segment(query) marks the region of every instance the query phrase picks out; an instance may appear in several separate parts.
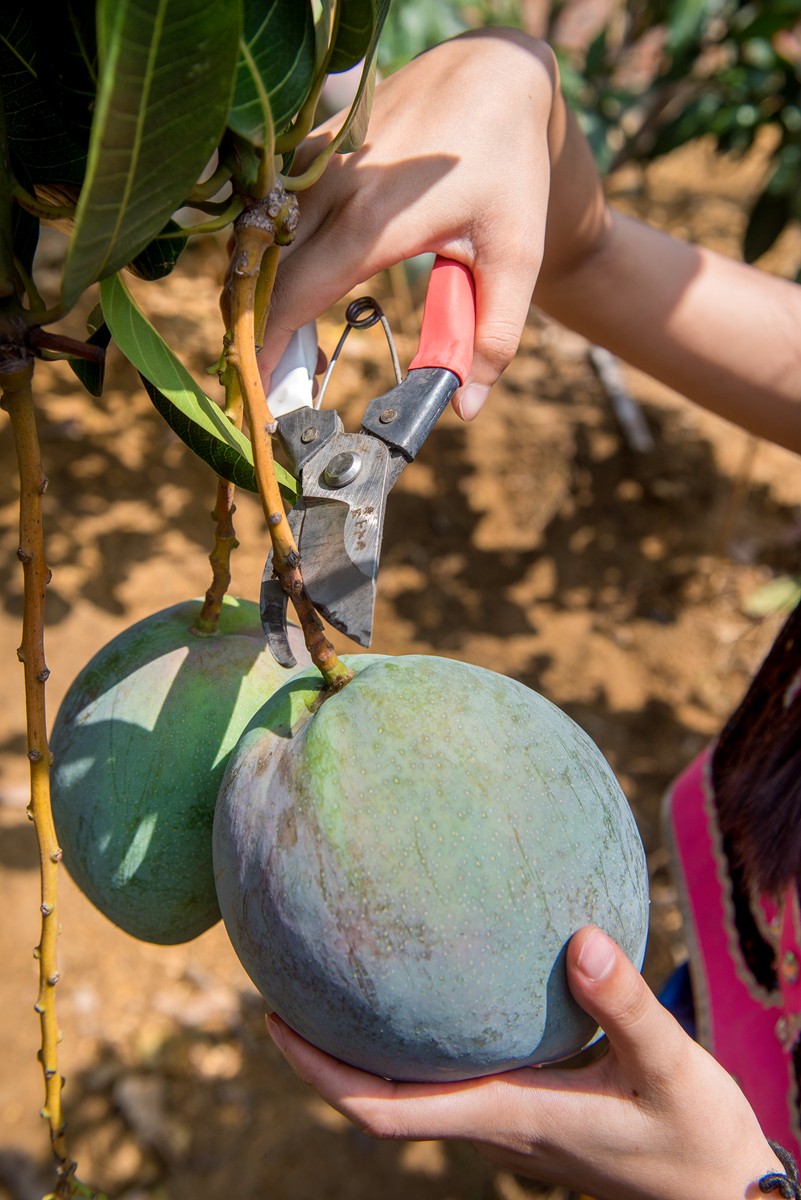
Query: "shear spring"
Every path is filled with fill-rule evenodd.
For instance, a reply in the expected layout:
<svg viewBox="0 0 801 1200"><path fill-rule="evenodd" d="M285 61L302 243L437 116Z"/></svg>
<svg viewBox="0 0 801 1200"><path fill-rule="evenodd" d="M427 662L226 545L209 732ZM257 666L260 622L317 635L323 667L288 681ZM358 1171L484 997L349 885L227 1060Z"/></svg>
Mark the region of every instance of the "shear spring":
<svg viewBox="0 0 801 1200"><path fill-rule="evenodd" d="M314 405L315 409L319 409L322 405L331 375L351 329L367 329L380 322L386 336L397 385L402 382L402 373L396 347L388 320L380 305L372 296L362 296L349 303L346 309L346 325L332 354L322 380Z"/></svg>

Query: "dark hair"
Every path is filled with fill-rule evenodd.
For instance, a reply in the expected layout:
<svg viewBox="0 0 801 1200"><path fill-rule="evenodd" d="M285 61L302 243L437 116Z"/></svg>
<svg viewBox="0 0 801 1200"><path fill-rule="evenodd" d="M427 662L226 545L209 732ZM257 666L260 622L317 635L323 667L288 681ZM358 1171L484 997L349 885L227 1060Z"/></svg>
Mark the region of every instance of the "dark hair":
<svg viewBox="0 0 801 1200"><path fill-rule="evenodd" d="M801 602L782 629L742 701L721 732L712 756L712 777L720 827L734 865L741 869L747 885L775 897L792 879L801 880Z"/></svg>

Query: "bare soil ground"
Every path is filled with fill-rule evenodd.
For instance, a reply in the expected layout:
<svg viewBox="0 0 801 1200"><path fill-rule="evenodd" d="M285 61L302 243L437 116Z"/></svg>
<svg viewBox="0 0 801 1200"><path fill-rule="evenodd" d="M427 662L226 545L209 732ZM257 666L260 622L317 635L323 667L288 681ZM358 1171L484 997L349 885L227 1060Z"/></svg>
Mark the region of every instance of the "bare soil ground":
<svg viewBox="0 0 801 1200"><path fill-rule="evenodd" d="M776 575L797 570L801 535L801 475L796 457L751 438L629 370L625 375L656 439L653 452L638 455L626 445L581 340L532 314L519 354L479 420L467 428L449 412L393 495L387 521L374 648L386 653L429 652L471 661L517 677L565 708L597 741L617 771L638 818L652 867L653 923L646 973L658 985L683 955L681 924L659 828L660 799L668 782L722 725L781 624L781 614L751 615L754 597ZM62 874L63 920L59 1006L71 1147L83 1177L127 1200L283 1199L508 1200L541 1191L485 1164L469 1146L373 1144L297 1084L263 1033L263 1009L219 926L189 945L170 949L141 944L109 925ZM48 476L47 539L54 576L48 599L51 716L75 673L104 642L139 617L205 590L214 481L153 412L135 374L112 353L107 390L100 402L90 402L63 367L39 370L41 434ZM0 662L4 663L0 711L0 1196L34 1200L48 1185L47 1132L37 1114L41 1101L33 948L38 936L37 853L25 812L27 794L21 672L16 661L21 609L14 456L8 423L0 423ZM758 185L762 164L719 162L702 147L614 183L615 201L662 226L736 256L746 201ZM223 250L213 245L190 250L169 283L138 289L153 318L197 373L216 357L220 331L216 303ZM331 394L352 429L367 398L392 383L388 357L376 330L350 336ZM233 592L256 598L266 541L255 499L244 494L240 499ZM798 239L787 235L765 266L793 273L801 256ZM342 324L338 314L321 324L321 343L330 351ZM376 281L391 316L399 307L386 280ZM414 319L399 343L405 362L413 346Z"/></svg>

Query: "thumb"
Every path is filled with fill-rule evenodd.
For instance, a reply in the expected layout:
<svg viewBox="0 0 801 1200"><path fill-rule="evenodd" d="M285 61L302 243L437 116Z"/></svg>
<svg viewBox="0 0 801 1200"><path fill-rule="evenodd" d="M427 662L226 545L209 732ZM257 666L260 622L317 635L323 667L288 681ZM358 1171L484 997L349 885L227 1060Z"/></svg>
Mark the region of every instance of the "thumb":
<svg viewBox="0 0 801 1200"><path fill-rule="evenodd" d="M621 1064L642 1075L650 1077L671 1071L686 1037L678 1023L659 1002L639 972L615 943L597 927L587 926L574 935L568 948L567 959L568 982L574 998L600 1025Z"/></svg>

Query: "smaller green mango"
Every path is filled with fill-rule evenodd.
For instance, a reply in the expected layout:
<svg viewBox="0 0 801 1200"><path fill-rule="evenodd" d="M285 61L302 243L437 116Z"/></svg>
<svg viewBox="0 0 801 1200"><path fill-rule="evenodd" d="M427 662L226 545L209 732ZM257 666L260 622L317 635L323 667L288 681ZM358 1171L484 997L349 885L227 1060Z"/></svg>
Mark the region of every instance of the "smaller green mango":
<svg viewBox="0 0 801 1200"><path fill-rule="evenodd" d="M64 862L77 885L109 920L140 940L170 945L191 940L220 918L213 874L211 839L215 800L229 755L252 715L292 675L276 663L266 645L256 603L225 597L217 634L205 638L189 631L202 602L185 602L158 612L127 629L100 650L71 684L57 714L51 737L53 764L51 780L53 816ZM299 628L289 630L294 655L304 667L309 661Z"/></svg>
<svg viewBox="0 0 801 1200"><path fill-rule="evenodd" d="M340 692L326 697L315 671L299 672L255 715L231 757L218 799L214 825L214 861L219 901L229 937L245 969L273 1009L309 1041L346 1062L391 1079L424 1081L461 1079L568 1057L586 1046L596 1034L595 1023L573 1000L566 983L565 950L572 933L589 922L604 927L638 966L642 963L648 924L648 880L644 851L632 813L608 764L592 741L568 716L530 688L487 670L440 657L358 655L345 659L357 674Z"/></svg>

